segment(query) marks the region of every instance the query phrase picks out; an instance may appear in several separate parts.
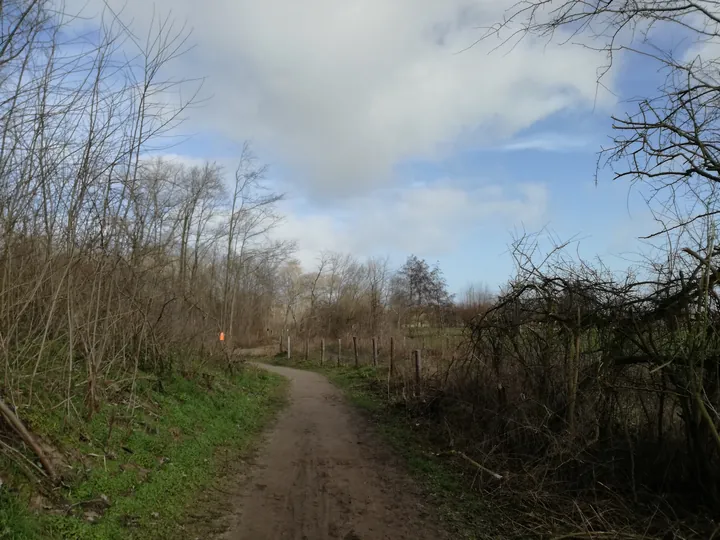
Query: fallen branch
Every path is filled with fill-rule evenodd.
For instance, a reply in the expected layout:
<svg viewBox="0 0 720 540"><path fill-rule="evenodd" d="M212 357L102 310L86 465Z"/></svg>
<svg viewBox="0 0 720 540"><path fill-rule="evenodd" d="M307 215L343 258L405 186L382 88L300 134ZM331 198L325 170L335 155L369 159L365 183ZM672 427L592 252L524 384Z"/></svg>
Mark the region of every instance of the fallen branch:
<svg viewBox="0 0 720 540"><path fill-rule="evenodd" d="M19 450L15 448L0 440L0 448L4 448L9 452L11 452L10 457L16 453L18 457L17 459L22 461L16 461L15 463L24 468L25 466L25 462L29 465L44 477L48 477L47 473L43 468L39 466L26 456ZM30 472L26 471L29 478L33 481L38 481L38 479L35 475ZM1 488L1 481L0 486Z"/></svg>
<svg viewBox="0 0 720 540"><path fill-rule="evenodd" d="M436 455L456 455L461 457L468 462L480 470L488 474L497 480L502 480L505 478L503 476L485 467L465 454L464 452L453 450L449 450L451 451L442 452Z"/></svg>
<svg viewBox="0 0 720 540"><path fill-rule="evenodd" d="M10 426L32 450L38 458L51 481L56 484L58 477L54 468L41 447L30 432L29 432L20 419L6 403L0 397L0 414Z"/></svg>

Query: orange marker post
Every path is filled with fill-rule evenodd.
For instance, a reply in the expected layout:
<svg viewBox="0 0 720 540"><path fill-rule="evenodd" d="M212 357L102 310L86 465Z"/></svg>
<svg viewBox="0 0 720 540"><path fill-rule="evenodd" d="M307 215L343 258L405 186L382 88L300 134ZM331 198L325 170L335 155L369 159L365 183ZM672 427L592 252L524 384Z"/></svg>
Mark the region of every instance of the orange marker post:
<svg viewBox="0 0 720 540"><path fill-rule="evenodd" d="M220 332L219 337L219 341L223 342L225 340L225 336L224 332Z"/></svg>

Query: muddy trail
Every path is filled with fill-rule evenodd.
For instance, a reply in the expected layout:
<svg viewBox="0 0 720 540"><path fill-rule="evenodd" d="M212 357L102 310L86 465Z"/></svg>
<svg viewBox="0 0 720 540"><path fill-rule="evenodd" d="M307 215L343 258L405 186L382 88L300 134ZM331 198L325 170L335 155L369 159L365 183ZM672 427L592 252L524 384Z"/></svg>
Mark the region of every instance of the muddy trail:
<svg viewBox="0 0 720 540"><path fill-rule="evenodd" d="M287 368L262 366L291 380L290 402L268 434L242 489L232 502L232 515L227 531L221 538L228 540L363 540L440 539L447 538L433 519L432 512L423 501L417 489L398 466L397 460L373 433L367 421L345 403L340 391L319 374Z"/></svg>

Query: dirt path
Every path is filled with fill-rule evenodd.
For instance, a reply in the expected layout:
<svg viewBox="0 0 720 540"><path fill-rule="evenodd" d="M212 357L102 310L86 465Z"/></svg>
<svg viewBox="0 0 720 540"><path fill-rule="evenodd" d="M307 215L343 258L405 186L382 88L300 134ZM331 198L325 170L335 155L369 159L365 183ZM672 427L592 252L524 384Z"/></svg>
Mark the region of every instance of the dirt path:
<svg viewBox="0 0 720 540"><path fill-rule="evenodd" d="M394 458L372 434L366 421L345 404L339 391L319 374L275 366L262 366L291 379L290 405L282 413L269 435L244 492L235 503L235 518L230 530L223 538L229 540L327 540L331 539L362 540L442 539L446 537L431 520L429 509L425 507L412 484L397 467Z"/></svg>

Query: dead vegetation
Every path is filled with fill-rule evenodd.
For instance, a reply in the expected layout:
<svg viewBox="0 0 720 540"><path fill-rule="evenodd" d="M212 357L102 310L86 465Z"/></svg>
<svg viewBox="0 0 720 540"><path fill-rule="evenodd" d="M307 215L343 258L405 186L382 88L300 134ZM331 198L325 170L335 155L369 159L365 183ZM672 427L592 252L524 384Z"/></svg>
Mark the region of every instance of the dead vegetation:
<svg viewBox="0 0 720 540"><path fill-rule="evenodd" d="M180 138L179 125L198 96L202 81L175 79L168 75L168 65L189 49L188 31L169 18L155 17L145 36L137 36L108 8L97 32L81 33L79 16L57 11L55 3L44 0L12 0L0 3L0 323L0 470L16 467L33 483L56 485L63 479L33 428L40 426L57 434L66 426L42 426L44 412L54 418L60 410L66 421L93 418L107 402L122 402L132 417L143 403L135 397L139 381L149 380L161 390L164 378L175 371L198 379L211 361L230 368L230 349L217 340L221 330L234 345L259 339L269 323L279 268L289 253L288 245L269 241L266 234L278 221L274 204L281 198L263 185L263 170L247 145L238 149L234 176L213 163L193 165L162 157L161 150Z"/></svg>
<svg viewBox="0 0 720 540"><path fill-rule="evenodd" d="M450 460L471 473L462 489L482 492L490 501L485 519L506 537L601 538L708 538L718 534L718 523L713 519L719 508L720 444L717 434L720 421L720 307L717 292L719 250L710 235L706 248L686 249L670 254L667 264L638 269L621 276L597 263L592 265L567 254L569 245L559 245L542 255L536 236L526 235L511 246L518 272L502 293L467 323L463 336L451 336L449 331L426 332L425 339L397 337L397 332L417 329L386 329L375 357L370 338L357 338L359 372L352 384L366 385L396 413L401 414L440 460ZM352 340L341 340L341 366L354 366L356 359ZM334 340L326 340L325 366L337 366ZM418 348L422 361L419 384L411 352ZM320 352L312 340L309 360L317 362ZM299 360L306 356L299 344L292 354ZM367 372L376 357L379 372Z"/></svg>
<svg viewBox="0 0 720 540"><path fill-rule="evenodd" d="M717 524L709 517L717 513L720 446L717 434L720 371L718 361L718 307L715 292L716 256L689 250L687 256L676 260L673 273L665 272L653 279L619 278L606 270L566 260L560 249L538 266L527 255L535 247L526 237L514 245L519 273L495 305L468 325L469 352L437 387L433 414L441 415L456 443L493 471L509 471L506 489L535 499L534 507L543 507L556 518L543 523L545 532L576 529L578 534L620 534L662 538L669 530L679 538L704 538L717 533ZM574 510L563 515L571 501Z"/></svg>

